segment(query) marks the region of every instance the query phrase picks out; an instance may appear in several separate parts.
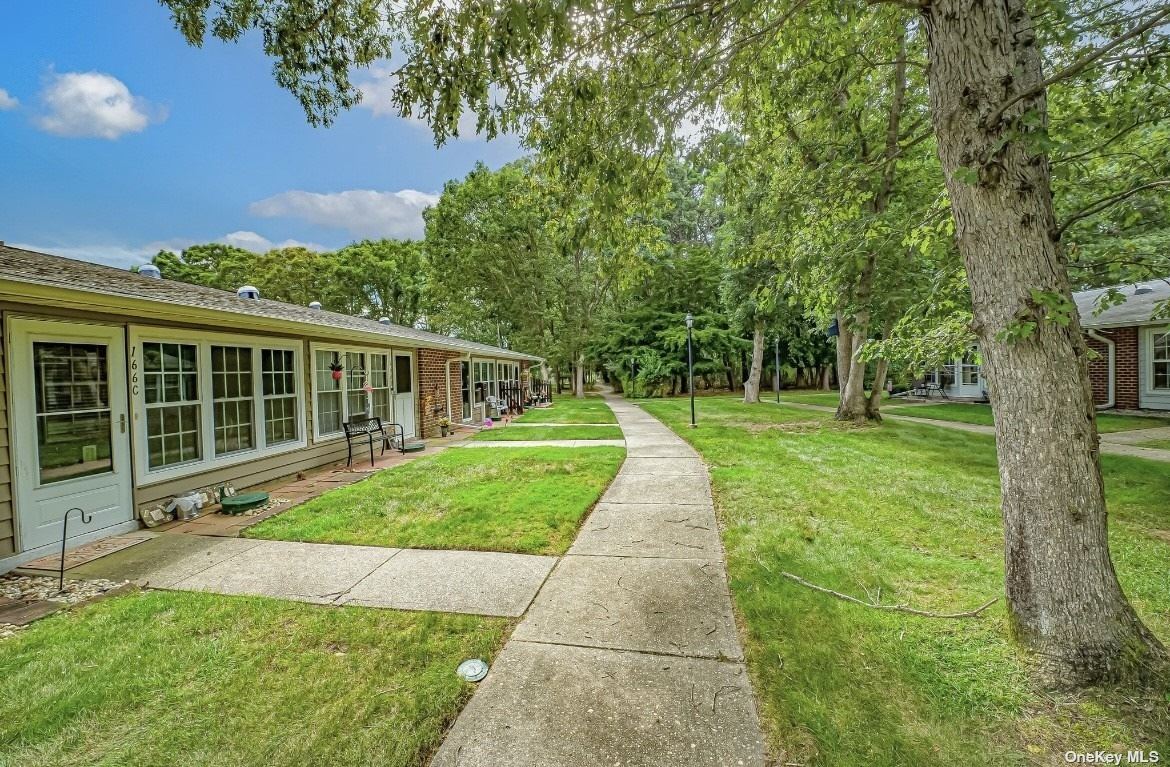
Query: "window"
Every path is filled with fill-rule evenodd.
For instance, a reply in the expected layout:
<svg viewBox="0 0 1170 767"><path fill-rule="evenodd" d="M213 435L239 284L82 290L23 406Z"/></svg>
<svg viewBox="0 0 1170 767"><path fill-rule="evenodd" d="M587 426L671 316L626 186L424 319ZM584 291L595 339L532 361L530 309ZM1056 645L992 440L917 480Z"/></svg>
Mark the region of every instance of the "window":
<svg viewBox="0 0 1170 767"><path fill-rule="evenodd" d="M298 419L298 400L296 390L296 368L294 351L286 349L262 349L261 354L261 366L264 428L265 432L265 445L270 446L295 441L299 438Z"/></svg>
<svg viewBox="0 0 1170 767"><path fill-rule="evenodd" d="M322 437L340 434L343 423L356 417L375 416L387 422L393 421L393 393L390 355L382 352L334 349L314 349L317 436ZM335 363L341 366L340 380L334 380L334 371L330 366ZM409 356L406 360L409 369Z"/></svg>
<svg viewBox="0 0 1170 767"><path fill-rule="evenodd" d="M972 386L978 385L980 369L979 365L975 363L975 355L973 351L970 351L962 358L960 367L961 373L961 385Z"/></svg>
<svg viewBox="0 0 1170 767"><path fill-rule="evenodd" d="M348 417L368 415L368 396L366 374L366 354L361 352L348 352L344 355L346 360L345 369L347 411Z"/></svg>
<svg viewBox="0 0 1170 767"><path fill-rule="evenodd" d="M113 471L111 453L111 412L109 398L107 347L103 344L78 344L37 342L33 344L36 419L40 482L44 484Z"/></svg>
<svg viewBox="0 0 1170 767"><path fill-rule="evenodd" d="M339 352L318 349L315 354L316 400L317 424L318 433L322 436L341 432L343 416L342 385L343 378L335 379L332 365L342 365Z"/></svg>
<svg viewBox="0 0 1170 767"><path fill-rule="evenodd" d="M1156 390L1170 390L1170 329L1160 332L1153 332L1151 342L1152 380L1152 388Z"/></svg>
<svg viewBox="0 0 1170 767"><path fill-rule="evenodd" d="M395 355L395 390L397 394L407 394L413 392L413 382L411 360L410 356L400 355Z"/></svg>
<svg viewBox="0 0 1170 767"><path fill-rule="evenodd" d="M388 366L388 356L384 354L370 354L370 373L367 381L370 387L371 412L373 416L379 418L384 422L389 422L393 420L392 404Z"/></svg>
<svg viewBox="0 0 1170 767"><path fill-rule="evenodd" d="M198 374L198 348L195 344L153 343L143 343L143 377L144 399L147 417L147 448L149 469L155 469L199 460L202 454L201 439L201 417Z"/></svg>
<svg viewBox="0 0 1170 767"><path fill-rule="evenodd" d="M254 422L254 393L252 349L247 347L227 346L211 346L212 395L214 419L214 451L217 456L253 449L255 445Z"/></svg>
<svg viewBox="0 0 1170 767"><path fill-rule="evenodd" d="M495 396L495 382L493 374L494 365L490 362L477 362L474 364L475 374L475 404L482 404L486 398Z"/></svg>

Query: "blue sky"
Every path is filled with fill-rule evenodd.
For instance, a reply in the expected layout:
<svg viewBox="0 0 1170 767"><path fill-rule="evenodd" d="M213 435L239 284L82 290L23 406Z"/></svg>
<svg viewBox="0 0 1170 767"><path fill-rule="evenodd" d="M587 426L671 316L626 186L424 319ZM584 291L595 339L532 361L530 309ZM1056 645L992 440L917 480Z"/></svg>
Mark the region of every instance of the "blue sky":
<svg viewBox="0 0 1170 767"><path fill-rule="evenodd" d="M360 237L420 235L421 210L449 179L462 177L480 160L495 168L521 154L514 139L487 141L470 135L436 150L426 127L390 114L385 71L358 77L371 89L362 106L343 115L329 128L311 128L294 98L276 86L255 38L232 46L211 39L202 50L189 47L175 31L165 10L150 0L56 0L50 3L8 3L0 34L0 241L122 266L145 260L161 247L178 248L194 242L227 241L256 249L292 241L332 249Z"/></svg>

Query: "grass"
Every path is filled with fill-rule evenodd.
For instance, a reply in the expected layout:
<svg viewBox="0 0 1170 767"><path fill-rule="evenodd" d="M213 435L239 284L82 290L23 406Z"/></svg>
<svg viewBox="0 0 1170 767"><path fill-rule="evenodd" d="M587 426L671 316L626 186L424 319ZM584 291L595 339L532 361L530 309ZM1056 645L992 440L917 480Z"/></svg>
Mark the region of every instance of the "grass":
<svg viewBox="0 0 1170 767"><path fill-rule="evenodd" d="M137 592L45 619L0 644L0 766L16 767L155 767L159 765L303 765L416 767L425 763L473 689L453 673L458 663L469 657L491 658L505 639L511 623L504 619L353 608L328 608L269 599L166 592Z"/></svg>
<svg viewBox="0 0 1170 767"><path fill-rule="evenodd" d="M993 425L993 419L990 405L979 403L942 403L925 405L886 406L882 412L982 425ZM1099 433L1107 433L1170 426L1170 418L1160 417L1101 413L1096 416Z"/></svg>
<svg viewBox="0 0 1170 767"><path fill-rule="evenodd" d="M838 391L800 390L786 390L782 389L780 393L781 402L788 402L817 405L836 408L841 400ZM771 396L766 392L760 396L763 401L775 402L775 393L771 391Z"/></svg>
<svg viewBox="0 0 1170 767"><path fill-rule="evenodd" d="M548 440L623 440L623 433L619 426L584 426L564 425L562 426L528 426L517 428L494 427L482 431L473 437L474 440L487 441Z"/></svg>
<svg viewBox="0 0 1170 767"><path fill-rule="evenodd" d="M246 530L247 538L436 549L478 550L538 554L562 554L569 548L582 518L596 503L620 467L626 451L619 447L561 448L449 449L433 456L372 475L369 479L325 494Z"/></svg>
<svg viewBox="0 0 1170 767"><path fill-rule="evenodd" d="M514 420L519 422L534 423L606 424L616 424L616 418L600 396L587 396L580 400L569 395L557 396L550 407L542 408L531 408Z"/></svg>
<svg viewBox="0 0 1170 767"><path fill-rule="evenodd" d="M930 620L847 604L786 580L782 570L861 598L881 592L881 599L939 611L971 608L1002 592L1002 534L993 438L903 422L859 428L833 422L830 414L766 404L749 407L724 397L698 400L698 430L689 429L686 400L645 401L645 409L662 419L699 450L709 465L729 563L730 586L746 637L746 652L774 760L811 766L1042 765L1061 763L1066 750L1087 751L1127 744L1165 751L1170 745L1170 708L1165 697L1142 698L1130 708L1116 701L1125 696L1040 694L1031 686L1024 661L1009 640L1002 602L976 620ZM1170 633L1170 475L1161 464L1126 457L1103 456L1114 560L1125 590L1148 625L1165 640Z"/></svg>
<svg viewBox="0 0 1170 767"><path fill-rule="evenodd" d="M1148 448L1164 450L1170 450L1170 439L1161 439L1157 440L1151 440L1137 443L1139 446Z"/></svg>

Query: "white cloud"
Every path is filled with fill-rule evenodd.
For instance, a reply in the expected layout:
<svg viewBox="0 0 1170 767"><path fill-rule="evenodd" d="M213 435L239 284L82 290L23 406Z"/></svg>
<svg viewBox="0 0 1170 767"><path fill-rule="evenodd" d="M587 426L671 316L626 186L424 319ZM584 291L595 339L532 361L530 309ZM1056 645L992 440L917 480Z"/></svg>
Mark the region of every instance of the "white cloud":
<svg viewBox="0 0 1170 767"><path fill-rule="evenodd" d="M5 89L0 88L0 111L11 110L19 106L19 101L8 93Z"/></svg>
<svg viewBox="0 0 1170 767"><path fill-rule="evenodd" d="M111 75L98 72L73 72L54 75L40 95L45 111L37 120L38 127L47 132L66 137L93 137L113 140L127 133L141 132L151 123L165 119L165 115L131 93L125 84Z"/></svg>
<svg viewBox="0 0 1170 767"><path fill-rule="evenodd" d="M416 128L430 135L432 131L431 126L424 120L416 116L402 118L398 109L393 102L393 94L396 76L390 67L382 66L374 66L369 69L369 79L354 83L363 96L358 106L368 110L376 117L387 117L401 119ZM477 115L464 109L458 123L458 140L467 141L481 140L483 137L477 134Z"/></svg>
<svg viewBox="0 0 1170 767"><path fill-rule="evenodd" d="M221 237L214 241L258 253L262 253L277 248L300 247L315 251L327 250L324 246L310 242L305 242L289 239L279 242L275 242L253 231L235 231Z"/></svg>
<svg viewBox="0 0 1170 767"><path fill-rule="evenodd" d="M370 238L420 238L424 232L423 210L435 204L439 199L438 195L408 189L395 192L368 190L350 190L334 193L318 193L296 190L286 192L252 203L248 212L261 217L288 217L300 219L319 226L344 230L357 237Z"/></svg>
<svg viewBox="0 0 1170 767"><path fill-rule="evenodd" d="M140 245L109 243L82 245L53 245L22 243L8 243L13 247L126 269L149 262L159 251L164 250L178 253L188 247L208 241L182 238L153 241ZM326 250L325 246L289 239L278 243L251 231L236 231L209 241L231 245L260 253L276 248L300 246L316 251Z"/></svg>

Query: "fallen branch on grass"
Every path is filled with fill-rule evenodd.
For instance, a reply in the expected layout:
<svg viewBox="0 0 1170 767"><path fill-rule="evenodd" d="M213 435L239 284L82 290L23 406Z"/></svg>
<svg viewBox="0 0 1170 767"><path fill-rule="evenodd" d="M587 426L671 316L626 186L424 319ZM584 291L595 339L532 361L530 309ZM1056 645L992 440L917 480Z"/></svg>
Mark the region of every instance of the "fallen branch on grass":
<svg viewBox="0 0 1170 767"><path fill-rule="evenodd" d="M972 610L955 613L939 613L916 609L904 604L881 604L873 602L867 602L857 598L810 582L794 574L781 571L781 575L801 585L816 591L830 595L842 600L858 605L880 610L905 613L922 617L956 619L977 617L992 605L999 601L999 596Z"/></svg>

